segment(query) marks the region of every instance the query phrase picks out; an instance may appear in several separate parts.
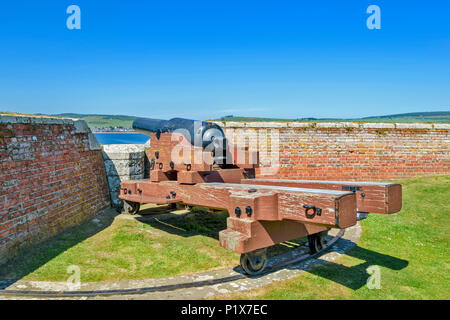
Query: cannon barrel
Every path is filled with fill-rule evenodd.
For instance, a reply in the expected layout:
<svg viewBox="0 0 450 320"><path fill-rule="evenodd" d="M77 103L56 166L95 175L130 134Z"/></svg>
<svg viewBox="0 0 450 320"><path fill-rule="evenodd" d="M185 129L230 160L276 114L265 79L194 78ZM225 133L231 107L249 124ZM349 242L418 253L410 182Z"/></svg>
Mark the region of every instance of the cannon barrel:
<svg viewBox="0 0 450 320"><path fill-rule="evenodd" d="M139 119L134 120L132 126L135 131L145 134L147 134L151 132L156 132L162 128L164 127L164 126L167 122L167 120L157 120L141 118L137 118Z"/></svg>
<svg viewBox="0 0 450 320"><path fill-rule="evenodd" d="M153 133L161 134L162 133L178 132L183 134L190 143L195 146L206 148L218 157L222 157L227 153L223 152L226 150L226 140L225 135L221 127L214 123L204 121L179 118L175 118L168 120L154 120L141 118L137 118L133 123L132 127L138 132L146 134Z"/></svg>

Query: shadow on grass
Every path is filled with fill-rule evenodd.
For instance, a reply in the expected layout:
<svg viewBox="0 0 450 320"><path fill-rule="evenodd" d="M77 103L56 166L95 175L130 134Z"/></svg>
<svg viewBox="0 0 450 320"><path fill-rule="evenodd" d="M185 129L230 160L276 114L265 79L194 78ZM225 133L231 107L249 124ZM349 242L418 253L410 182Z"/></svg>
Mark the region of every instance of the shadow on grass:
<svg viewBox="0 0 450 320"><path fill-rule="evenodd" d="M19 251L17 255L10 260L0 266L0 289L3 289L33 272L62 253L81 242L100 232L110 226L117 214L114 209L108 208L93 218L75 227L71 228L56 236L39 243L34 244Z"/></svg>
<svg viewBox="0 0 450 320"><path fill-rule="evenodd" d="M154 228L161 230L168 233L184 237L188 237L200 235L210 237L218 241L219 239L219 232L227 228L227 223L226 221L229 216L227 211L208 212L205 208L199 207L194 207L192 211L180 217L175 215L169 217L163 220L157 220L150 215L138 216L137 215L136 220L149 225ZM304 245L306 242L306 237L301 237L301 238L290 240L289 244L285 243L279 244L269 247L268 252L269 257L287 252L291 249Z"/></svg>
<svg viewBox="0 0 450 320"><path fill-rule="evenodd" d="M307 272L332 281L354 290L360 289L365 286L370 275L367 273L367 269L371 266L378 266L387 268L393 270L400 270L406 268L409 264L407 260L400 259L392 256L380 253L357 246L353 247L344 254L364 261L363 263L349 267L329 261L318 259L320 262L320 266L313 268ZM346 246L345 241L350 245L351 241L344 239L340 239L341 243L344 242L344 246Z"/></svg>
<svg viewBox="0 0 450 320"><path fill-rule="evenodd" d="M93 219L66 231L59 235L43 242L24 249L16 257L0 267L0 290L31 273L70 248L100 232L110 226L117 214L113 209L108 209ZM199 235L207 236L218 240L219 231L226 229L226 219L229 213L222 211L213 213L196 209L182 216L168 212L166 206L165 211L160 208L145 209L142 215L137 215L131 218L163 231L183 237L189 237ZM318 258L321 262L320 266L315 267L307 272L337 283L352 289L357 290L365 285L369 276L366 269L370 266L376 265L399 271L408 265L408 261L355 246L344 254L365 261L359 265L348 267ZM269 247L269 256L281 254L293 248L280 245ZM289 242L294 242L301 246L306 242L303 237ZM353 243L346 239L341 239L339 243L345 247ZM299 268L290 266L286 268Z"/></svg>
<svg viewBox="0 0 450 320"><path fill-rule="evenodd" d="M188 237L199 235L207 236L219 240L219 231L226 229L226 220L229 214L225 211L211 212L201 209L194 208L193 210L183 215L169 214L160 218L153 213L156 211L146 211L151 214L138 215L134 218L138 221L165 232L179 236Z"/></svg>

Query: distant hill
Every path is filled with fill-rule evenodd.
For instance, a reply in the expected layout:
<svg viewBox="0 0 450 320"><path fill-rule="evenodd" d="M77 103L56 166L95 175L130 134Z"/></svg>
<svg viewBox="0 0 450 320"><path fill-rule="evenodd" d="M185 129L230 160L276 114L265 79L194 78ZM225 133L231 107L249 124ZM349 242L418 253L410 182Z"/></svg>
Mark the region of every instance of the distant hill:
<svg viewBox="0 0 450 320"><path fill-rule="evenodd" d="M417 122L440 123L450 123L450 111L443 111L441 112L424 112L408 113L368 117L343 119L345 118L295 118L297 119L281 118L247 117L231 115L211 120L218 121L234 121L241 122L264 121L296 121L319 122L341 122L345 121L368 122L399 122L408 123ZM51 114L50 116L84 119L94 132L115 132L132 131L132 122L139 117L124 115L87 114L70 113ZM0 112L6 114L20 114L11 112ZM43 114L37 114L35 115L46 116Z"/></svg>
<svg viewBox="0 0 450 320"><path fill-rule="evenodd" d="M115 115L93 114L88 114L66 113L62 113L60 114L53 114L52 116L71 118L75 118L85 120L90 128L94 131L100 132L123 131L131 131L133 121L139 117L134 116L122 115ZM151 117L147 119L152 119Z"/></svg>
<svg viewBox="0 0 450 320"><path fill-rule="evenodd" d="M379 116L375 116L359 118L311 118L313 117L305 118L288 119L280 118L245 117L231 115L214 120L218 121L282 121L303 121L326 122L328 121L333 122L354 121L359 122L401 122L406 123L417 122L446 123L450 123L450 111L443 111L441 112L422 112L398 114Z"/></svg>
<svg viewBox="0 0 450 320"><path fill-rule="evenodd" d="M369 117L361 118L362 121L391 122L450 122L450 111L444 111L442 112L423 112L409 113L389 115L373 117Z"/></svg>

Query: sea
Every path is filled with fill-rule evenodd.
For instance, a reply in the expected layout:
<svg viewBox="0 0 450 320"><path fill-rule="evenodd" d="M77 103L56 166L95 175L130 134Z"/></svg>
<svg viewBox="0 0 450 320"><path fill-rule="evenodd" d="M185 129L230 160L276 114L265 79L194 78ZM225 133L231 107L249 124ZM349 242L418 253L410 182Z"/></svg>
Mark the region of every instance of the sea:
<svg viewBox="0 0 450 320"><path fill-rule="evenodd" d="M103 145L114 144L144 144L148 141L150 137L146 135L138 133L93 133L99 143Z"/></svg>

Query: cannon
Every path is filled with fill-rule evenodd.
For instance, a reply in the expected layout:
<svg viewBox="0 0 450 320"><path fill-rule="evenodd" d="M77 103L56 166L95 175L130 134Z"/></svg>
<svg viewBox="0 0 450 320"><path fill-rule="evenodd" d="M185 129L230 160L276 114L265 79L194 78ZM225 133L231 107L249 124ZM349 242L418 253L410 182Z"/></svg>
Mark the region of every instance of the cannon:
<svg viewBox="0 0 450 320"><path fill-rule="evenodd" d="M132 125L135 130L150 136L150 149L146 151L150 162L150 179L122 181L119 197L124 202L123 211L133 214L138 212L141 204L151 203L159 204L199 206L228 210L227 228L219 233L220 246L241 254L240 265L247 274L254 275L263 272L267 263L267 247L307 235L310 253L316 253L323 248L327 233L332 228L344 229L356 224L358 216L365 216L369 213L390 214L400 211L402 203L402 194L401 185L393 183L308 180L266 179L262 177L256 177L255 170L258 166L258 153L247 149L243 146L234 145L227 140L221 127L213 123L176 118L167 121L161 120L136 119ZM237 161L239 153L244 154L243 161Z"/></svg>

